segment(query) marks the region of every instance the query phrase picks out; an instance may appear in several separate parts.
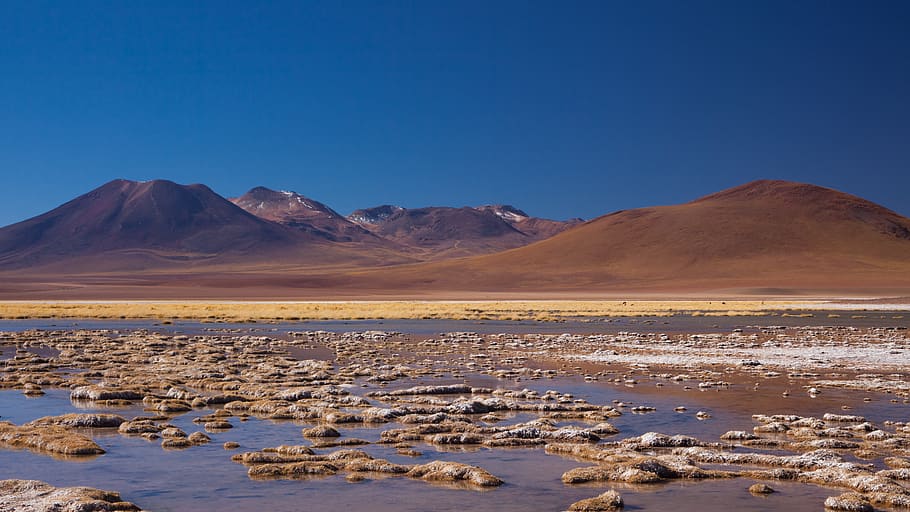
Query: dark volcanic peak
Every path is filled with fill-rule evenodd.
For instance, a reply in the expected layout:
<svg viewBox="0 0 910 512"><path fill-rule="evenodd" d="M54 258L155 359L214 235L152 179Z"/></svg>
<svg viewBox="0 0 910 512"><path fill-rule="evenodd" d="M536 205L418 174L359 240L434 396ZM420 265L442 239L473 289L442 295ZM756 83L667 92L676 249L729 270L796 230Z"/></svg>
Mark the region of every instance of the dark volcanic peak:
<svg viewBox="0 0 910 512"><path fill-rule="evenodd" d="M286 191L276 191L260 186L252 189L242 196L230 199L233 203L247 211L260 217L279 222L289 218L296 219L312 217L342 218L342 216L324 204L294 192Z"/></svg>
<svg viewBox="0 0 910 512"><path fill-rule="evenodd" d="M533 240L491 211L472 208L432 207L409 209L388 205L355 211L349 218L381 237L407 247L423 251L436 256L459 256L494 252L524 245Z"/></svg>
<svg viewBox="0 0 910 512"><path fill-rule="evenodd" d="M160 258L196 258L227 254L243 254L254 250L260 252L272 247L291 246L301 240L293 232L249 214L201 184L181 185L165 180L138 182L119 179L110 182L43 215L0 229L0 265L21 266L48 263L80 256L98 256L117 251L140 252Z"/></svg>
<svg viewBox="0 0 910 512"><path fill-rule="evenodd" d="M324 204L294 192L273 190L263 187L255 187L241 197L230 199L233 203L254 215L272 221L336 242L376 242L376 236L338 213Z"/></svg>
<svg viewBox="0 0 910 512"><path fill-rule="evenodd" d="M518 247L547 238L578 224L580 220L563 222L531 217L521 210L509 205L487 205L473 208L433 207L410 209L388 205L354 211L348 218L380 236L406 246L428 250L436 254L451 256L488 253Z"/></svg>
<svg viewBox="0 0 910 512"><path fill-rule="evenodd" d="M418 241L440 241L495 237L506 235L522 235L497 215L488 211L482 211L468 207L457 208L449 207L426 207L414 209L402 209L385 219L379 229L383 234L406 236Z"/></svg>
<svg viewBox="0 0 910 512"><path fill-rule="evenodd" d="M383 222L393 215L405 209L401 207L392 205L383 205L364 209L359 209L350 214L347 218L353 222L363 225L376 225Z"/></svg>
<svg viewBox="0 0 910 512"><path fill-rule="evenodd" d="M531 217L523 211L510 205L486 205L475 208L482 211L488 211L492 212L498 216L511 223L523 221Z"/></svg>
<svg viewBox="0 0 910 512"><path fill-rule="evenodd" d="M551 237L583 222L581 219L571 219L567 221L558 221L534 217L529 216L527 213L510 205L487 205L478 207L478 210L491 212L510 224L523 233L529 236L532 241L538 241Z"/></svg>

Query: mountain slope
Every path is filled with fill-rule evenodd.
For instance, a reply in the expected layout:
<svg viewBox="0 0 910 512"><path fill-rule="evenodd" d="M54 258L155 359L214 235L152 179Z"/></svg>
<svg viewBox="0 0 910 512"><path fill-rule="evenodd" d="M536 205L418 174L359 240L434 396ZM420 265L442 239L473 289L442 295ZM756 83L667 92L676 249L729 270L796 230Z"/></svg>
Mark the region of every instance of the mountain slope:
<svg viewBox="0 0 910 512"><path fill-rule="evenodd" d="M0 229L0 267L15 268L60 264L67 270L90 269L147 268L159 265L242 260L265 260L278 254L292 253L305 249L313 256L324 242L318 237L303 234L249 214L202 185L181 185L163 180L144 182L114 180L51 211L28 220Z"/></svg>
<svg viewBox="0 0 910 512"><path fill-rule="evenodd" d="M530 216L523 211L509 205L486 205L475 208L482 211L489 211L495 214L510 224L516 229L529 236L535 241L542 240L553 236L579 224L583 223L582 219L576 218L565 221L559 221L534 217Z"/></svg>
<svg viewBox="0 0 910 512"><path fill-rule="evenodd" d="M426 251L433 257L455 257L496 252L528 244L533 240L493 213L472 208L431 207L411 209L378 207L368 210L373 216L361 210L354 218L367 218L378 222L363 224L376 235L414 249Z"/></svg>
<svg viewBox="0 0 910 512"><path fill-rule="evenodd" d="M355 210L352 214L347 217L350 221L369 228L374 228L381 224L394 214L405 209L401 207L392 205L382 205L380 206Z"/></svg>
<svg viewBox="0 0 910 512"><path fill-rule="evenodd" d="M430 258L448 258L493 253L526 245L553 235L577 224L579 220L563 222L534 218L511 206L493 205L474 208L430 207L411 209L388 205L354 211L348 218L381 237L394 241L398 244L427 252Z"/></svg>
<svg viewBox="0 0 910 512"><path fill-rule="evenodd" d="M240 197L230 199L231 202L256 216L323 237L329 240L341 242L350 242L377 241L375 236L365 229L339 214L324 204L294 192L270 190L264 187L255 187Z"/></svg>
<svg viewBox="0 0 910 512"><path fill-rule="evenodd" d="M680 205L637 209L612 213L535 244L497 254L377 272L367 276L390 286L489 290L494 289L684 289L772 287L864 287L910 286L910 220L882 207L855 196L812 185L764 179Z"/></svg>

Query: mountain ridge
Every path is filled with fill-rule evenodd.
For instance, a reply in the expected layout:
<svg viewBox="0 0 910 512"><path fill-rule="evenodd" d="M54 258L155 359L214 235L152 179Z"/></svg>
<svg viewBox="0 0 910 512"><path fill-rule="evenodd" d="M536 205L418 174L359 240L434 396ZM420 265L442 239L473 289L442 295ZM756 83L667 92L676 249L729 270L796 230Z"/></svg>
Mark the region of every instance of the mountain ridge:
<svg viewBox="0 0 910 512"><path fill-rule="evenodd" d="M413 265L360 276L367 281L395 283L399 286L485 290L498 289L604 289L764 287L816 286L840 282L856 287L866 282L880 286L894 283L910 287L910 220L886 208L856 196L814 185L776 180L759 180L677 205L638 208L610 213L534 244L494 254L458 260Z"/></svg>
<svg viewBox="0 0 910 512"><path fill-rule="evenodd" d="M34 218L0 229L0 272L6 272L6 282L85 282L79 275L107 276L105 280L143 277L153 288L164 271L180 286L214 287L228 295L257 284L285 295L313 293L428 294L462 291L466 294L582 293L660 290L680 291L732 289L746 290L871 289L910 290L910 218L854 195L815 185L777 180L758 180L678 204L615 211L536 241L528 234L531 217L511 206L397 208L389 206L359 211L377 222L371 230L358 226L379 242L338 241L315 228L300 229L316 211L319 218L339 218L339 213L299 194L256 188L250 192L274 196L290 216L298 203L306 216L275 221L255 216L201 185L180 185L161 180L143 183L115 180Z"/></svg>

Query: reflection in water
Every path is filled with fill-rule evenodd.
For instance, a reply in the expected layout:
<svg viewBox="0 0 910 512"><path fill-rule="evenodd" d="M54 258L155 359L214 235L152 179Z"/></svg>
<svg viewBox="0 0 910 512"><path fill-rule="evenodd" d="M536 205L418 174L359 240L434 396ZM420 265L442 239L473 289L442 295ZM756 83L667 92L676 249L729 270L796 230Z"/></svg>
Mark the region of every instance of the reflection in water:
<svg viewBox="0 0 910 512"><path fill-rule="evenodd" d="M21 349L25 352L44 358L53 358L59 355L59 350L45 346L29 346ZM16 356L17 348L15 345L5 344L0 344L0 360L10 359Z"/></svg>

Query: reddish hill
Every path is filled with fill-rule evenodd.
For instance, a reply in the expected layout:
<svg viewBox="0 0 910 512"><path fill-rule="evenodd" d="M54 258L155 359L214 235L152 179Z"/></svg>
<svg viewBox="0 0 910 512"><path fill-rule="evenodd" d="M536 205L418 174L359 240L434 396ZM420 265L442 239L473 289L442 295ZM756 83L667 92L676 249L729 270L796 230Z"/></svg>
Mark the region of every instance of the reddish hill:
<svg viewBox="0 0 910 512"><path fill-rule="evenodd" d="M559 221L534 217L530 216L523 211L509 205L486 205L475 208L482 211L489 211L495 214L510 224L516 229L529 236L535 241L541 240L549 238L570 228L582 223L582 219L576 218L565 221Z"/></svg>
<svg viewBox="0 0 910 512"><path fill-rule="evenodd" d="M271 190L264 187L255 187L240 197L231 199L231 202L258 217L275 222L334 241L343 242L351 242L378 241L375 235L341 215L322 203L293 192Z"/></svg>
<svg viewBox="0 0 910 512"><path fill-rule="evenodd" d="M371 282L385 283L388 287L469 290L591 290L652 289L656 290L789 288L840 289L910 287L910 219L858 197L818 186L782 181L762 180L713 194L686 204L621 211L594 220L546 240L519 249L466 259L391 269L362 276Z"/></svg>

